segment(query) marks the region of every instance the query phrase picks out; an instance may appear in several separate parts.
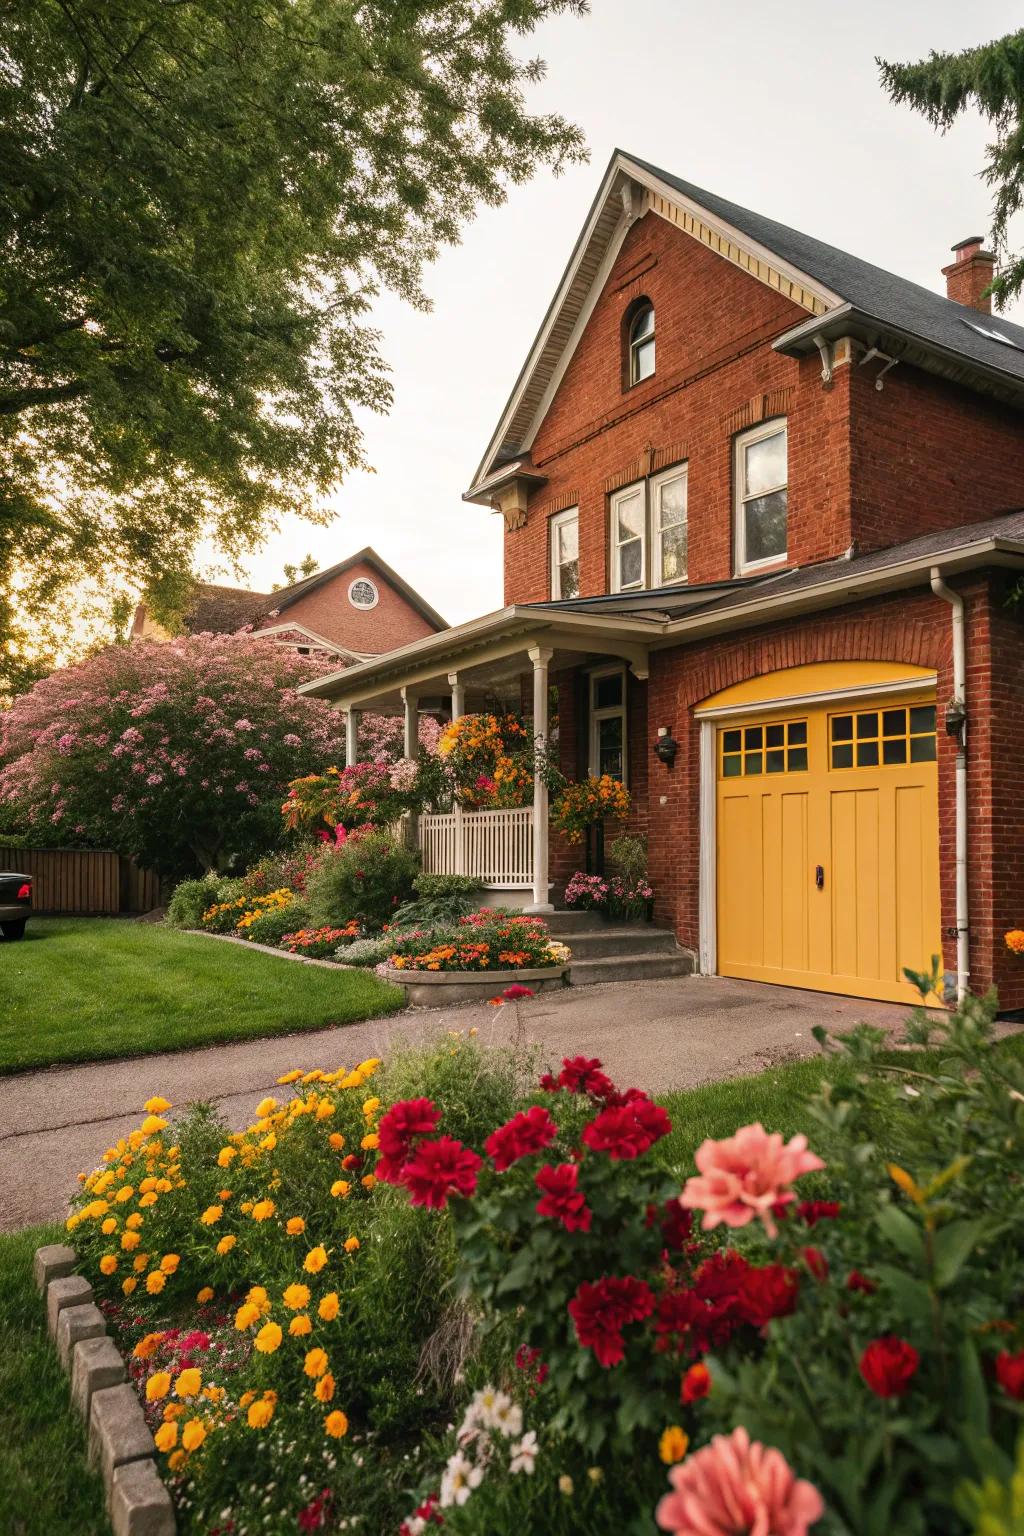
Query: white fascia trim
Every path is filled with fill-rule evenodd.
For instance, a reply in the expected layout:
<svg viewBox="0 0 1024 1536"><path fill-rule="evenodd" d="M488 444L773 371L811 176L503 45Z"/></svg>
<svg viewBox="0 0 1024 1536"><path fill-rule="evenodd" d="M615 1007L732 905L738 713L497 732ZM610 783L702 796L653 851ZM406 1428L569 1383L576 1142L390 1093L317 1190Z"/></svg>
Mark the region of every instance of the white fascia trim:
<svg viewBox="0 0 1024 1536"><path fill-rule="evenodd" d="M717 857L715 728L711 721L703 720L700 727L699 830L699 912L698 959L700 974L713 976L717 971Z"/></svg>
<svg viewBox="0 0 1024 1536"><path fill-rule="evenodd" d="M292 631L296 631L307 637L310 641L327 649L340 656L352 657L353 662L362 662L368 658L368 653L357 653L337 643L297 622L289 623L283 622L272 627L256 629L251 632L254 636L272 637Z"/></svg>

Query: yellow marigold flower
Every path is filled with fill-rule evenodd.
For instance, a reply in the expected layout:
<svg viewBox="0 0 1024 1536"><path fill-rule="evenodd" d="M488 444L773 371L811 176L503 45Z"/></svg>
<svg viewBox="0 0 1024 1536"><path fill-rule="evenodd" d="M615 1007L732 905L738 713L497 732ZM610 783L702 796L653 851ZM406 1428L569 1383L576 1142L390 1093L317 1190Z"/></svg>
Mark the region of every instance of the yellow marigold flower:
<svg viewBox="0 0 1024 1536"><path fill-rule="evenodd" d="M141 1359L150 1358L156 1351L163 1337L163 1332L151 1332L137 1343L133 1351L134 1357Z"/></svg>
<svg viewBox="0 0 1024 1536"><path fill-rule="evenodd" d="M326 1418L324 1424L325 1431L331 1438L342 1438L347 1432L349 1425L347 1417L341 1410L333 1410Z"/></svg>
<svg viewBox="0 0 1024 1536"><path fill-rule="evenodd" d="M228 1253L235 1245L238 1239L232 1234L227 1234L219 1240L216 1246L216 1252L222 1255Z"/></svg>
<svg viewBox="0 0 1024 1536"><path fill-rule="evenodd" d="M166 1422L179 1419L184 1416L187 1411L186 1406L182 1403L168 1402L164 1405L162 1419Z"/></svg>
<svg viewBox="0 0 1024 1536"><path fill-rule="evenodd" d="M140 1128L144 1136L152 1136L157 1134L161 1131L166 1128L168 1122L156 1115L148 1115L143 1121Z"/></svg>
<svg viewBox="0 0 1024 1536"><path fill-rule="evenodd" d="M680 1425L672 1425L664 1430L659 1441L659 1454L661 1459L667 1466L682 1461L686 1455L689 1445L689 1437Z"/></svg>
<svg viewBox="0 0 1024 1536"><path fill-rule="evenodd" d="M173 1187L168 1178L159 1178L156 1184L156 1191L159 1193L168 1193ZM169 1170L176 1175L181 1170Z"/></svg>
<svg viewBox="0 0 1024 1536"><path fill-rule="evenodd" d="M278 1101L273 1096L268 1096L260 1101L256 1108L256 1117L262 1118L271 1114L278 1107Z"/></svg>
<svg viewBox="0 0 1024 1536"><path fill-rule="evenodd" d="M273 1201L266 1199L253 1204L251 1214L253 1219L259 1223L270 1218L275 1214L276 1207Z"/></svg>
<svg viewBox="0 0 1024 1536"><path fill-rule="evenodd" d="M154 1436L155 1443L158 1450L163 1453L167 1453L175 1447L178 1437L178 1427L176 1422L170 1421L160 1425Z"/></svg>
<svg viewBox="0 0 1024 1536"><path fill-rule="evenodd" d="M140 1207L149 1207L157 1203L158 1196L155 1192L151 1190L142 1195L139 1200Z"/></svg>
<svg viewBox="0 0 1024 1536"><path fill-rule="evenodd" d="M338 1132L332 1132L328 1138L328 1144L333 1150L338 1151L343 1150L345 1143L345 1139L344 1135Z"/></svg>
<svg viewBox="0 0 1024 1536"><path fill-rule="evenodd" d="M250 1403L254 1401L256 1397L256 1393L252 1390L248 1390L239 1398L239 1407L246 1408Z"/></svg>
<svg viewBox="0 0 1024 1536"><path fill-rule="evenodd" d="M370 1132L363 1136L360 1145L363 1150L376 1150L379 1146L379 1136L375 1133Z"/></svg>
<svg viewBox="0 0 1024 1536"><path fill-rule="evenodd" d="M285 1306L291 1310L299 1310L305 1307L310 1299L310 1291L307 1285L299 1283L292 1283L283 1291L283 1299Z"/></svg>
<svg viewBox="0 0 1024 1536"><path fill-rule="evenodd" d="M131 1295L137 1287L138 1282L136 1276L128 1276L122 1282L122 1292L126 1295Z"/></svg>
<svg viewBox="0 0 1024 1536"><path fill-rule="evenodd" d="M274 1411L274 1405L266 1399L252 1402L248 1408L247 1417L247 1422L250 1428L257 1429L265 1428L271 1421Z"/></svg>
<svg viewBox="0 0 1024 1536"><path fill-rule="evenodd" d="M180 1264L180 1255L173 1253L164 1255L160 1262L160 1269L166 1274L170 1275L176 1272Z"/></svg>
<svg viewBox="0 0 1024 1536"><path fill-rule="evenodd" d="M306 1272L313 1274L319 1273L328 1263L328 1257L327 1252L323 1245L318 1245L307 1253L303 1266Z"/></svg>
<svg viewBox="0 0 1024 1536"><path fill-rule="evenodd" d="M226 1395L226 1388L211 1384L204 1387L202 1395L211 1402L215 1404L219 1403Z"/></svg>
<svg viewBox="0 0 1024 1536"><path fill-rule="evenodd" d="M302 1075L301 1069L294 1069L285 1073L276 1080L279 1085L286 1085L297 1081Z"/></svg>
<svg viewBox="0 0 1024 1536"><path fill-rule="evenodd" d="M300 1235L304 1233L306 1226L305 1220L301 1217L291 1217L286 1223L286 1232L290 1235Z"/></svg>
<svg viewBox="0 0 1024 1536"><path fill-rule="evenodd" d="M158 1095L147 1100L143 1106L144 1110L149 1114L156 1115L162 1115L172 1107L171 1102Z"/></svg>
<svg viewBox="0 0 1024 1536"><path fill-rule="evenodd" d="M118 1189L114 1198L117 1203L125 1203L133 1197L135 1191L132 1185L125 1185Z"/></svg>
<svg viewBox="0 0 1024 1536"><path fill-rule="evenodd" d="M156 1185L156 1178L151 1175L144 1178L139 1185L140 1192L144 1194L153 1191Z"/></svg>
<svg viewBox="0 0 1024 1536"><path fill-rule="evenodd" d="M366 1118L372 1117L380 1107L381 1101L379 1097L372 1097L363 1102L362 1111Z"/></svg>
<svg viewBox="0 0 1024 1536"><path fill-rule="evenodd" d="M111 1235L116 1231L118 1223L116 1218L111 1216L104 1220L101 1226L101 1232L107 1236Z"/></svg>
<svg viewBox="0 0 1024 1536"><path fill-rule="evenodd" d="M344 1198L348 1196L352 1187L349 1182L340 1178L332 1184L330 1192L333 1197L340 1198Z"/></svg>
<svg viewBox="0 0 1024 1536"><path fill-rule="evenodd" d="M328 1357L323 1349L317 1347L308 1351L305 1357L304 1366L304 1373L312 1378L321 1377L328 1369Z"/></svg>
<svg viewBox="0 0 1024 1536"><path fill-rule="evenodd" d="M218 1152L217 1163L222 1168L227 1168L230 1164L238 1155L237 1148L230 1146L225 1146Z"/></svg>
<svg viewBox="0 0 1024 1536"><path fill-rule="evenodd" d="M133 1262L133 1267L136 1272L139 1273L146 1269L149 1263L149 1253L138 1253Z"/></svg>
<svg viewBox="0 0 1024 1536"><path fill-rule="evenodd" d="M369 1191L374 1188L378 1178L372 1174L367 1174L361 1178L360 1182L362 1186Z"/></svg>
<svg viewBox="0 0 1024 1536"><path fill-rule="evenodd" d="M332 1400L335 1392L335 1381L333 1376L328 1372L317 1380L314 1390L314 1394L318 1401L325 1403Z"/></svg>
<svg viewBox="0 0 1024 1536"><path fill-rule="evenodd" d="M133 1231L137 1231L144 1223L144 1218L140 1213L136 1212L129 1215L126 1219L125 1227Z"/></svg>
<svg viewBox="0 0 1024 1536"><path fill-rule="evenodd" d="M185 1452L179 1448L171 1453L168 1459L168 1467L172 1472L176 1471L183 1465L186 1458Z"/></svg>
<svg viewBox="0 0 1024 1536"><path fill-rule="evenodd" d="M198 1418L192 1418L183 1426L181 1439L183 1448L188 1452L194 1451L202 1445L207 1436L207 1429L203 1421Z"/></svg>
<svg viewBox="0 0 1024 1536"><path fill-rule="evenodd" d="M265 1287L258 1285L250 1288L246 1296L246 1300L255 1305L260 1309L261 1314L270 1310L270 1301L268 1293Z"/></svg>
<svg viewBox="0 0 1024 1536"><path fill-rule="evenodd" d="M146 1382L146 1395L147 1401L152 1402L158 1401L167 1396L171 1386L171 1377L168 1371L160 1371L151 1375Z"/></svg>
<svg viewBox="0 0 1024 1536"><path fill-rule="evenodd" d="M197 1292L196 1299L199 1304L205 1304L213 1299L215 1293L213 1287L209 1286L204 1286Z"/></svg>
<svg viewBox="0 0 1024 1536"><path fill-rule="evenodd" d="M291 1337L300 1337L309 1335L312 1330L312 1325L309 1317L305 1314L298 1314L290 1320L288 1332Z"/></svg>
<svg viewBox="0 0 1024 1536"><path fill-rule="evenodd" d="M229 1189L223 1189L218 1192L218 1201L225 1202L231 1199L233 1192Z"/></svg>
<svg viewBox="0 0 1024 1536"><path fill-rule="evenodd" d="M245 1331L258 1321L261 1315L260 1308L250 1302L246 1302L237 1310L235 1318L235 1328L240 1331Z"/></svg>
<svg viewBox="0 0 1024 1536"><path fill-rule="evenodd" d="M254 1201L245 1201L241 1203L240 1210L245 1214L250 1214L253 1208Z"/></svg>
<svg viewBox="0 0 1024 1536"><path fill-rule="evenodd" d="M315 1116L317 1120L322 1121L331 1118L335 1112L335 1105L330 1101L325 1099L320 1101L316 1109Z"/></svg>
<svg viewBox="0 0 1024 1536"><path fill-rule="evenodd" d="M217 1203L209 1206L204 1210L199 1219L201 1223L209 1226L214 1224L220 1220L223 1214L223 1207Z"/></svg>
<svg viewBox="0 0 1024 1536"><path fill-rule="evenodd" d="M332 1291L324 1296L321 1300L318 1307L318 1316L325 1321L332 1321L338 1316L340 1305L338 1293Z"/></svg>
<svg viewBox="0 0 1024 1536"><path fill-rule="evenodd" d="M349 1236L343 1245L345 1252L350 1253L357 1251L360 1246L360 1242L358 1238L354 1236Z"/></svg>
<svg viewBox="0 0 1024 1536"><path fill-rule="evenodd" d="M109 1206L107 1201L101 1199L97 1199L89 1203L80 1214L85 1218L90 1219L98 1220L106 1216L109 1210Z"/></svg>
<svg viewBox="0 0 1024 1536"><path fill-rule="evenodd" d="M302 1080L306 1083L322 1081L325 1075L322 1069L313 1069L302 1075Z"/></svg>
<svg viewBox="0 0 1024 1536"><path fill-rule="evenodd" d="M152 1295L160 1294L166 1285L166 1276L161 1270L155 1270L146 1276L146 1288L148 1293Z"/></svg>
<svg viewBox="0 0 1024 1536"><path fill-rule="evenodd" d="M99 1260L99 1268L102 1274L108 1276L112 1274L116 1271L118 1263L117 1255L111 1254L106 1254Z"/></svg>
<svg viewBox="0 0 1024 1536"><path fill-rule="evenodd" d="M175 1383L174 1390L176 1396L180 1398L187 1398L199 1395L202 1383L201 1371L197 1368L191 1367L180 1372Z"/></svg>
<svg viewBox="0 0 1024 1536"><path fill-rule="evenodd" d="M280 1326L272 1321L268 1321L261 1328L254 1339L255 1347L260 1353L269 1354L275 1352L281 1344L283 1335Z"/></svg>

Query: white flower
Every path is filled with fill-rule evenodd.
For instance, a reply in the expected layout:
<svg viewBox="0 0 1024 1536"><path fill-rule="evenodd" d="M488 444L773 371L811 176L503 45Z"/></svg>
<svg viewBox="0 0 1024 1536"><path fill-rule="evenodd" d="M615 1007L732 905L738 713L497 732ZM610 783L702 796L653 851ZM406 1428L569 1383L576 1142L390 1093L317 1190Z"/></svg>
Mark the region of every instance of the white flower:
<svg viewBox="0 0 1024 1536"><path fill-rule="evenodd" d="M460 1452L456 1452L449 1460L442 1476L440 1487L440 1507L460 1506L465 1503L473 1489L480 1485L484 1472L475 1466Z"/></svg>
<svg viewBox="0 0 1024 1536"><path fill-rule="evenodd" d="M520 1407L502 1394L500 1401L496 1401L492 1411L494 1426L508 1437L518 1436L522 1431L522 1411Z"/></svg>
<svg viewBox="0 0 1024 1536"><path fill-rule="evenodd" d="M512 1446L512 1456L509 1469L512 1474L524 1472L531 1476L535 1469L535 1462L538 1451L537 1438L535 1431L530 1431L524 1435L518 1444Z"/></svg>

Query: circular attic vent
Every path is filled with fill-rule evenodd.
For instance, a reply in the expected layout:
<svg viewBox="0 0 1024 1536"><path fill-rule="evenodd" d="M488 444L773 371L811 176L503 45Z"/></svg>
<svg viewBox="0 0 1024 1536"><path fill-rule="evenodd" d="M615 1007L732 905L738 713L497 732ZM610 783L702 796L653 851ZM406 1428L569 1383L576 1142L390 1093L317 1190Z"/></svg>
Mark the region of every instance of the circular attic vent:
<svg viewBox="0 0 1024 1536"><path fill-rule="evenodd" d="M376 606L379 600L378 590L373 582L367 578L359 578L351 583L348 593L350 603L355 607L361 609L371 609Z"/></svg>

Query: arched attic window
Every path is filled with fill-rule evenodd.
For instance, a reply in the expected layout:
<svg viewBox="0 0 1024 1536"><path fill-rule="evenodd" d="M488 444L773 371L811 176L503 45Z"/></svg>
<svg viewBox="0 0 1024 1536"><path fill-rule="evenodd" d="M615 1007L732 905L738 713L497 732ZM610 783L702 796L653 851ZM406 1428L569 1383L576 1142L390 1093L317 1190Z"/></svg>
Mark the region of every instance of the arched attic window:
<svg viewBox="0 0 1024 1536"><path fill-rule="evenodd" d="M628 351L626 373L629 387L653 376L655 369L655 311L650 299L643 298L636 301L628 315L627 340Z"/></svg>

